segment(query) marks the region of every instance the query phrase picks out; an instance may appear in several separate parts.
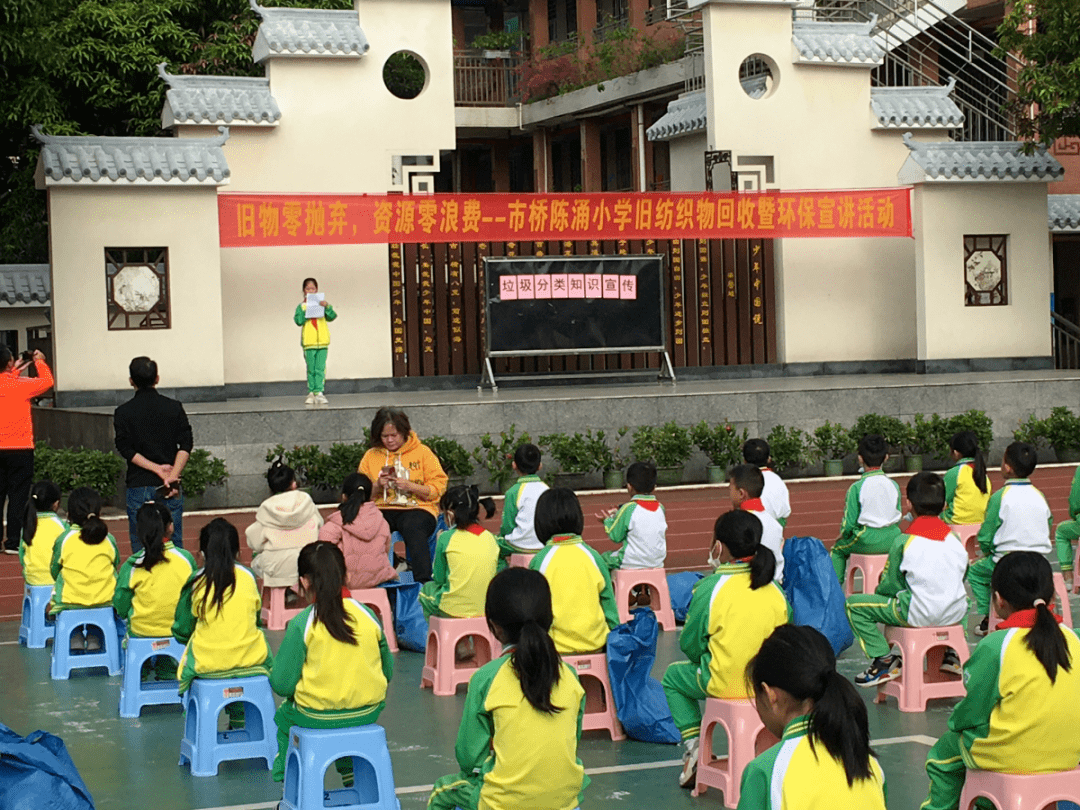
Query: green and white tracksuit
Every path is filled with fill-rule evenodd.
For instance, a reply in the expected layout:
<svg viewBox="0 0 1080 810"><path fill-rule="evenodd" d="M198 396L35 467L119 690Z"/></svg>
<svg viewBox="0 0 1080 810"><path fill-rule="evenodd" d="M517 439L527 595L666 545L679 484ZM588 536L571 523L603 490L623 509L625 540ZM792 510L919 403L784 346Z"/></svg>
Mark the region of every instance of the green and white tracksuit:
<svg viewBox="0 0 1080 810"><path fill-rule="evenodd" d="M128 559L121 568L112 602L116 613L128 622L127 630L130 636L149 638L162 638L171 636L174 619L181 592L196 570L195 560L189 552L175 548L170 541L164 545L164 559L155 564L149 571L141 566L146 551L141 551Z"/></svg>
<svg viewBox="0 0 1080 810"><path fill-rule="evenodd" d="M543 547L543 543L537 538L534 525L534 518L537 499L550 487L536 475L523 475L505 493L500 534L496 539L500 549L500 557L506 557L516 553L534 554Z"/></svg>
<svg viewBox="0 0 1080 810"><path fill-rule="evenodd" d="M879 468L868 468L864 474L848 489L840 536L832 548L831 557L838 580L843 582L849 556L854 553L865 554L887 554L896 538L900 534L899 523L901 516L900 503L901 495L899 486Z"/></svg>
<svg viewBox="0 0 1080 810"><path fill-rule="evenodd" d="M1068 671L1059 666L1053 683L1041 664L1024 641L1035 620L1035 608L1014 613L976 646L963 668L967 694L952 710L948 730L931 749L925 764L930 783L928 799L921 806L923 810L950 810L957 808L968 768L1008 773L1032 774L1072 771L1080 760L1080 700L1080 643L1074 630L1062 628L1072 664Z"/></svg>
<svg viewBox="0 0 1080 810"><path fill-rule="evenodd" d="M664 508L653 495L634 495L631 501L621 506L617 512L604 520L604 528L610 540L621 547L614 551L606 552L601 555L611 569L654 569L663 567L667 554L666 537L667 523Z"/></svg>
<svg viewBox="0 0 1080 810"><path fill-rule="evenodd" d="M68 608L81 608L111 605L116 585L116 577L120 559L116 541L110 533L101 543L90 545L81 539L81 527L73 524L64 534L57 538L53 550L50 572L55 582L50 611L54 614Z"/></svg>
<svg viewBox="0 0 1080 810"><path fill-rule="evenodd" d="M945 522L954 525L966 525L981 524L984 520L988 501L992 491L990 480L986 478L986 492L981 492L974 480L974 459L964 458L952 466L943 476L945 488L946 504L942 517Z"/></svg>
<svg viewBox="0 0 1080 810"><path fill-rule="evenodd" d="M784 545L783 526L767 509L764 505L762 499L754 498L743 501L739 508L756 516L762 526L762 533L761 544L772 551L776 560L775 567L774 580L779 584L783 585L784 562L783 549Z"/></svg>
<svg viewBox="0 0 1080 810"><path fill-rule="evenodd" d="M321 729L354 727L375 723L384 706L388 683L393 674L394 663L379 621L371 609L347 597L343 605L348 624L357 642L353 644L335 639L323 623L316 621L315 606L309 606L289 621L270 675L270 683L276 693L286 698L275 714L277 729L278 753L273 765L273 780L283 781L289 731L292 726ZM339 770L348 783L352 773L351 759L339 760Z"/></svg>
<svg viewBox="0 0 1080 810"><path fill-rule="evenodd" d="M1008 552L1024 550L1047 554L1052 550L1050 535L1053 518L1044 496L1028 479L1009 479L1001 489L991 495L984 520L977 536L978 545L984 556L970 564L967 577L980 614L988 615L990 606L991 576L997 561Z"/></svg>
<svg viewBox="0 0 1080 810"><path fill-rule="evenodd" d="M1074 554L1073 545L1080 537L1080 467L1078 467L1074 475L1069 496L1069 515L1070 519L1059 524L1055 533L1055 548L1062 573L1073 571Z"/></svg>
<svg viewBox="0 0 1080 810"><path fill-rule="evenodd" d="M808 715L793 718L785 727L781 741L752 760L743 771L738 810L861 810L886 810L886 791L884 773L875 756L870 756L871 777L849 785L842 762L830 756L819 739L811 746Z"/></svg>
<svg viewBox="0 0 1080 810"><path fill-rule="evenodd" d="M783 527L791 515L790 498L788 488L782 478L770 468L761 468L764 481L764 485L761 498L765 510L775 518Z"/></svg>
<svg viewBox="0 0 1080 810"><path fill-rule="evenodd" d="M782 589L775 581L755 590L751 588L750 564L746 562L720 564L715 573L700 580L694 587L685 624L680 636L680 647L690 660L669 664L662 679L662 684L674 721L684 740L700 736L701 712L699 702L709 697L731 699L749 697L745 673L746 666L775 628L791 621L790 609Z"/></svg>
<svg viewBox="0 0 1080 810"><path fill-rule="evenodd" d="M597 552L585 544L578 534L555 535L544 548L534 556L529 567L542 573L548 581L552 594L553 623L550 632L559 654L590 653L604 649L609 631L619 625L619 618L607 565Z"/></svg>
<svg viewBox="0 0 1080 810"><path fill-rule="evenodd" d="M20 540L19 555L25 581L27 585L34 586L54 585L54 580L50 568L56 541L70 529L70 524L51 512L39 512L37 518L37 527L30 545L24 539Z"/></svg>
<svg viewBox="0 0 1080 810"><path fill-rule="evenodd" d="M848 619L866 656L875 658L887 655L891 648L877 624L905 627L936 627L952 625L961 621L967 612L967 598L963 582L968 562L967 553L957 537L942 520L936 517L919 517L910 525L908 532L895 540L875 594L854 594L845 600Z"/></svg>
<svg viewBox="0 0 1080 810"><path fill-rule="evenodd" d="M306 304L300 303L294 313L294 323L301 328L301 341L306 363L308 388L309 393L323 393L325 385L325 372L328 349L330 342L328 323L336 319L337 315L332 306L326 305L324 317L306 319Z"/></svg>
<svg viewBox="0 0 1080 810"><path fill-rule="evenodd" d="M551 692L551 703L562 710L550 715L536 710L525 698L509 652L478 669L471 679L454 750L461 772L437 779L429 799L428 810L575 810L589 781L577 753L586 696L574 670L562 662L558 680Z"/></svg>
<svg viewBox="0 0 1080 810"><path fill-rule="evenodd" d="M432 572L432 580L424 584L419 595L419 601L426 618L433 616L468 618L483 616L487 589L497 570L499 548L492 534L477 523L463 530L452 528L441 533L437 540Z"/></svg>

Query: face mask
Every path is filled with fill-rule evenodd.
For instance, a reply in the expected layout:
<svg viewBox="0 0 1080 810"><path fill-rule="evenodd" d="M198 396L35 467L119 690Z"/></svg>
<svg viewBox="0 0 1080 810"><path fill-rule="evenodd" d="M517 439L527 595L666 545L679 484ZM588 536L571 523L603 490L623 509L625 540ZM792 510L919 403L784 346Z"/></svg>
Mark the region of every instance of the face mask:
<svg viewBox="0 0 1080 810"><path fill-rule="evenodd" d="M710 554L708 560L708 564L715 569L721 564L719 557L719 545L715 544L710 548Z"/></svg>

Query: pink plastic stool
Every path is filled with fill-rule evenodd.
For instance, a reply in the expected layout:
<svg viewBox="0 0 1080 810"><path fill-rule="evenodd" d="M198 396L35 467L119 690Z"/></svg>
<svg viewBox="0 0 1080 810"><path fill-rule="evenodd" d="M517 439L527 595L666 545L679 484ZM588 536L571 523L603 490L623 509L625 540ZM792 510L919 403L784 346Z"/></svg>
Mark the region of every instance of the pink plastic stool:
<svg viewBox="0 0 1080 810"><path fill-rule="evenodd" d="M528 568L535 555L536 554L517 553L509 555L508 563L510 567L519 567Z"/></svg>
<svg viewBox="0 0 1080 810"><path fill-rule="evenodd" d="M723 792L724 804L729 807L734 807L738 804L742 774L747 764L756 756L778 742L777 738L766 729L759 716L753 703L747 698L742 700L707 698L701 729L697 775L693 795L701 795L710 786ZM713 757L712 732L717 723L723 727L728 743L728 755L717 758Z"/></svg>
<svg viewBox="0 0 1080 810"><path fill-rule="evenodd" d="M1069 601L1068 589L1066 588L1063 575L1059 572L1053 572L1053 578L1055 595L1061 604L1053 606L1057 608L1056 612L1062 617L1062 626L1072 628L1072 620L1071 607ZM992 632L1002 620L996 613L991 602L991 607L989 627Z"/></svg>
<svg viewBox="0 0 1080 810"><path fill-rule="evenodd" d="M939 671L947 648L955 649L962 664L970 657L963 627L959 624L946 627L915 628L885 627L885 636L889 643L899 647L903 661L901 676L878 687L875 703L884 703L888 694L897 697L901 712L924 712L928 699L958 697L963 697L967 694L961 675Z"/></svg>
<svg viewBox="0 0 1080 810"><path fill-rule="evenodd" d="M959 804L960 810L970 810L976 798L983 797L989 800L1000 810L1041 810L1054 807L1057 802L1069 801L1080 804L1080 769L1058 773L1036 774L1010 774L979 770L968 770Z"/></svg>
<svg viewBox="0 0 1080 810"><path fill-rule="evenodd" d="M285 597L286 587L271 587L263 585L262 590L263 607L261 612L262 624L271 631L284 630L289 620L300 613L304 608L293 609L285 607ZM265 593L269 590L269 600ZM265 606L269 601L269 609Z"/></svg>
<svg viewBox="0 0 1080 810"><path fill-rule="evenodd" d="M976 540L981 524L952 524L949 528L957 535L968 554L969 560L973 561L977 559L982 555Z"/></svg>
<svg viewBox="0 0 1080 810"><path fill-rule="evenodd" d="M844 589L845 596L849 596L855 593L873 594L884 570L888 558L888 554L853 554L849 557ZM856 591L854 585L854 574L857 569L862 573L862 582L861 591Z"/></svg>
<svg viewBox="0 0 1080 810"><path fill-rule="evenodd" d="M592 730L603 729L608 731L613 741L624 740L626 735L617 717L608 675L606 653L595 654L562 654L562 660L576 671L586 694L586 705L582 723L582 730Z"/></svg>
<svg viewBox="0 0 1080 810"><path fill-rule="evenodd" d="M393 623L393 617L386 589L377 587L375 588L354 590L350 591L352 598L373 610L380 619L389 650L396 653L398 649Z"/></svg>
<svg viewBox="0 0 1080 810"><path fill-rule="evenodd" d="M1076 553L1074 558L1073 573L1073 593L1075 594L1080 593L1080 543L1078 543Z"/></svg>
<svg viewBox="0 0 1080 810"><path fill-rule="evenodd" d="M624 623L630 620L630 610L628 603L630 593L635 587L642 585L648 587L652 609L662 630L677 630L667 582L667 576L664 567L655 569L616 569L613 573L613 583L620 622Z"/></svg>
<svg viewBox="0 0 1080 810"><path fill-rule="evenodd" d="M464 618L432 617L429 621L429 626L420 689L431 686L436 696L453 696L458 685L468 683L473 673L481 666L489 662L501 652L501 646L489 630L486 617ZM455 658L455 649L458 642L469 637L474 638L475 654L469 661L457 662Z"/></svg>

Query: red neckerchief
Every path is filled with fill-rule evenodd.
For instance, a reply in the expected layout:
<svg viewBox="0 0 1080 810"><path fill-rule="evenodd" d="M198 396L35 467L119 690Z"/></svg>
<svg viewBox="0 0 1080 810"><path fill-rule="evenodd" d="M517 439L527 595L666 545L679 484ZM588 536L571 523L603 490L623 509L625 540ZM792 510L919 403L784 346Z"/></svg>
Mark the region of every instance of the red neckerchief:
<svg viewBox="0 0 1080 810"><path fill-rule="evenodd" d="M346 586L342 586L341 592L343 598L351 598L352 596L350 589Z"/></svg>
<svg viewBox="0 0 1080 810"><path fill-rule="evenodd" d="M482 535L486 530L482 526L477 523L472 523L464 530L477 536Z"/></svg>
<svg viewBox="0 0 1080 810"><path fill-rule="evenodd" d="M636 495L631 499L640 507L651 512L657 512L660 508L660 503L653 496L646 496ZM642 498L649 498L646 500L642 500Z"/></svg>
<svg viewBox="0 0 1080 810"><path fill-rule="evenodd" d="M943 541L948 537L951 532L950 526L936 516L920 516L915 518L909 526L907 532L910 535L916 535L934 541Z"/></svg>
<svg viewBox="0 0 1080 810"><path fill-rule="evenodd" d="M1037 608L1021 610L1016 611L1006 619L1002 620L997 626L997 629L1026 628L1033 628L1036 618ZM1051 610L1051 614L1060 625L1062 618L1055 614Z"/></svg>
<svg viewBox="0 0 1080 810"><path fill-rule="evenodd" d="M566 542L580 541L581 539L580 535L572 534L560 534L552 537L549 542L552 544L556 544Z"/></svg>
<svg viewBox="0 0 1080 810"><path fill-rule="evenodd" d="M754 557L753 555L747 557L737 558L733 561L740 563L748 563L753 561Z"/></svg>
<svg viewBox="0 0 1080 810"><path fill-rule="evenodd" d="M739 508L745 511L754 512L761 512L765 511L761 498L752 498L745 500L741 503Z"/></svg>

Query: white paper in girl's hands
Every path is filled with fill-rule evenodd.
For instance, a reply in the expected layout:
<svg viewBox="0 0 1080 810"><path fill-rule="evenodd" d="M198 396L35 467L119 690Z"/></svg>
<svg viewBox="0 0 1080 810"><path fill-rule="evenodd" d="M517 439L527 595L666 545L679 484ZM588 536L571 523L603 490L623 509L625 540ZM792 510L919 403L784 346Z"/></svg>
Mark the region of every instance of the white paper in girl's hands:
<svg viewBox="0 0 1080 810"><path fill-rule="evenodd" d="M306 296L306 311L305 316L307 319L320 318L324 316L325 310L323 303L325 297L323 293L308 293Z"/></svg>

